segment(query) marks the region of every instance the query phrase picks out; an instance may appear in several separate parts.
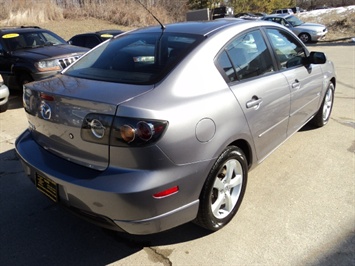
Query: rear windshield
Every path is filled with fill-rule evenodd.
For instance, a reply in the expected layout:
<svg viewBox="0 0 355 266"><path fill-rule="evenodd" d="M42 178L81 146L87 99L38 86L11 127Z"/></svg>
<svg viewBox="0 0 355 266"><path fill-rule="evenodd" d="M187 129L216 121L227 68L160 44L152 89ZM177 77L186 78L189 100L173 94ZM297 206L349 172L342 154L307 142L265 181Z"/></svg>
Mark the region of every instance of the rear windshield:
<svg viewBox="0 0 355 266"><path fill-rule="evenodd" d="M153 33L136 33L124 35L111 40L96 48L79 60L65 71L64 74L75 77L104 81L133 84L153 84L160 80L175 66L195 47L204 39L199 35L168 33Z"/></svg>

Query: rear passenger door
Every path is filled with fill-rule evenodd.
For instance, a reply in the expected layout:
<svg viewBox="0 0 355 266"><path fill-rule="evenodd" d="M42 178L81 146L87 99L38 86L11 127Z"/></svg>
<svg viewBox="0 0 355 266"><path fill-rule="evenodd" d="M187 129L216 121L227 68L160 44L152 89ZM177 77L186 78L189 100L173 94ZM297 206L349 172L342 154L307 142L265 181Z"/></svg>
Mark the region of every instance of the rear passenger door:
<svg viewBox="0 0 355 266"><path fill-rule="evenodd" d="M320 95L322 87L322 74L321 65L315 65L305 66L303 63L304 58L306 57L308 52L300 41L288 32L279 28L268 28L266 31L273 48L281 72L286 78L289 84L291 92L291 99L290 118L288 131L288 135L290 135L302 127L317 110L320 99Z"/></svg>
<svg viewBox="0 0 355 266"><path fill-rule="evenodd" d="M287 136L287 130L290 106L290 92L287 80L283 74L276 71L276 63L272 57L271 53L266 44L261 32L259 29L250 31L238 36L225 46L223 50L219 55L216 62L224 76L241 107L247 120L254 142L257 155L259 161L263 160L268 154L285 140ZM233 121L237 123L240 121Z"/></svg>

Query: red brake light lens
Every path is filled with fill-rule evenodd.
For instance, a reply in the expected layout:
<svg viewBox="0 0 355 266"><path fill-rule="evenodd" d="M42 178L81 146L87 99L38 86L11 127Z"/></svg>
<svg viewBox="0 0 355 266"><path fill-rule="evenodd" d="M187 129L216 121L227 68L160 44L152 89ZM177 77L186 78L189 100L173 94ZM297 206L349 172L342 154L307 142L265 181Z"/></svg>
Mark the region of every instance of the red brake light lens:
<svg viewBox="0 0 355 266"><path fill-rule="evenodd" d="M154 125L150 123L148 123L144 121L141 121L137 123L137 133L138 137L145 141L149 141L153 136L155 132Z"/></svg>

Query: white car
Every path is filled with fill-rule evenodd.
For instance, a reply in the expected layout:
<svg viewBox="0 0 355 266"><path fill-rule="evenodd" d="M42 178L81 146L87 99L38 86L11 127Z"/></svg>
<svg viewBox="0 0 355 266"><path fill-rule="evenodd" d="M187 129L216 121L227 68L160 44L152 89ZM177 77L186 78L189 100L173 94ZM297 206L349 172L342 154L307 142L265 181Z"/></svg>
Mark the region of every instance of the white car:
<svg viewBox="0 0 355 266"><path fill-rule="evenodd" d="M10 95L9 90L7 86L1 82L0 85L0 113L3 112L4 112L8 109L8 105L9 93Z"/></svg>
<svg viewBox="0 0 355 266"><path fill-rule="evenodd" d="M294 14L293 10L291 9L278 9L280 10L276 10L272 13L275 14Z"/></svg>

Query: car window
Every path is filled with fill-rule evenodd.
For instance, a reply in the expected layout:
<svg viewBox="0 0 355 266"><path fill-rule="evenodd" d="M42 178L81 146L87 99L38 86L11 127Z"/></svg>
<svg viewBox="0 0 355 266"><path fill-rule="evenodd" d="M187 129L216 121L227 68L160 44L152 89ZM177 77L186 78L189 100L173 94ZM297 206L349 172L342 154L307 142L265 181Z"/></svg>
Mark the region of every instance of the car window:
<svg viewBox="0 0 355 266"><path fill-rule="evenodd" d="M287 23L293 26L294 27L299 26L305 23L298 18L294 16L290 16L286 18Z"/></svg>
<svg viewBox="0 0 355 266"><path fill-rule="evenodd" d="M271 57L261 33L258 29L239 36L227 45L224 50L217 59L217 63L220 69L223 69L229 80L232 82L236 79L241 80L267 74L275 70Z"/></svg>
<svg viewBox="0 0 355 266"><path fill-rule="evenodd" d="M56 36L48 32L41 32L42 35L44 40L46 41L46 44L58 45L61 44L66 44L66 42L64 40L60 39Z"/></svg>
<svg viewBox="0 0 355 266"><path fill-rule="evenodd" d="M269 38L273 48L281 69L285 69L302 65L303 59L306 55L305 56L305 51L302 45L295 38L285 31L278 29L267 29L267 34Z"/></svg>
<svg viewBox="0 0 355 266"><path fill-rule="evenodd" d="M70 44L77 46L80 46L85 47L85 36L78 35L80 36L74 36L72 39L71 37Z"/></svg>
<svg viewBox="0 0 355 266"><path fill-rule="evenodd" d="M155 32L157 33L149 33L142 34L134 33L125 35L111 40L98 47L79 60L65 71L64 74L76 77L106 81L133 84L153 84L162 78L177 64L195 47L205 38L200 35Z"/></svg>
<svg viewBox="0 0 355 266"><path fill-rule="evenodd" d="M236 72L228 56L226 51L224 50L218 57L216 61L220 69L222 69L223 73L225 73L227 77L227 79L231 82L237 80Z"/></svg>
<svg viewBox="0 0 355 266"><path fill-rule="evenodd" d="M283 18L279 17L269 17L271 18L266 18L265 20L274 22L280 24L284 26L286 26L287 23Z"/></svg>
<svg viewBox="0 0 355 266"><path fill-rule="evenodd" d="M35 32L8 33L3 35L2 38L5 43L7 47L10 51L20 50L21 49L34 48L45 45L56 45L65 43L65 41L56 36L51 34L47 32L37 31L33 31Z"/></svg>
<svg viewBox="0 0 355 266"><path fill-rule="evenodd" d="M85 43L85 47L92 48L96 46L102 42L98 39L98 37L97 36L89 35L90 36L86 36Z"/></svg>
<svg viewBox="0 0 355 266"><path fill-rule="evenodd" d="M77 35L79 36L75 36L70 40L70 44L77 46L80 46L90 48L90 49L95 47L96 46L101 43L101 41L98 36L94 35Z"/></svg>

